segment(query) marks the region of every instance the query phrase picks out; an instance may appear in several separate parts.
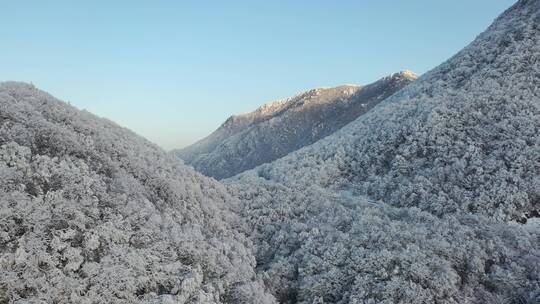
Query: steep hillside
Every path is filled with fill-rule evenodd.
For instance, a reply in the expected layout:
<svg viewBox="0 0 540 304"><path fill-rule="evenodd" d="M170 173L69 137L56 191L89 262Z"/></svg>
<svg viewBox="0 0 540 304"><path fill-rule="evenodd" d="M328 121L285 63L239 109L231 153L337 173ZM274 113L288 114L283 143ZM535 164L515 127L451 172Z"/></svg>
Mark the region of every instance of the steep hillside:
<svg viewBox="0 0 540 304"><path fill-rule="evenodd" d="M179 164L175 159L152 144L113 123L72 107L29 85L18 83L0 83L0 303L236 303L273 302L256 279L253 269L255 262L245 237L230 229L242 226L229 209L236 204L222 186Z"/></svg>
<svg viewBox="0 0 540 304"><path fill-rule="evenodd" d="M242 197L243 215L250 223L257 249L258 271L264 274L268 286L283 303L311 303L322 300L326 303L540 303L540 228L538 221L540 202L540 0L521 0L505 12L470 45L455 56L335 133L313 144L269 164L265 164L226 181Z"/></svg>
<svg viewBox="0 0 540 304"><path fill-rule="evenodd" d="M262 164L275 160L291 152L299 149L333 133L369 110L383 100L416 79L416 75L408 71L404 71L384 78L367 86L352 86L348 85L325 89L314 89L300 94L291 98L267 104L253 112L231 117L218 129L206 138L195 144L186 148L175 152L175 154L202 173L219 179L229 177Z"/></svg>

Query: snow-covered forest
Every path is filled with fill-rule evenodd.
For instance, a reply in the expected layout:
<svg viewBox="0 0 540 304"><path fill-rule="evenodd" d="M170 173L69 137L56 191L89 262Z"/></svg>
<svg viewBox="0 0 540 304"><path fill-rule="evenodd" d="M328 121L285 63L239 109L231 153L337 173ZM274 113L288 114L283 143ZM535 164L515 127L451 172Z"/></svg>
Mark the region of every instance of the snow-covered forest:
<svg viewBox="0 0 540 304"><path fill-rule="evenodd" d="M184 165L174 155L110 121L77 109L28 84L13 82L0 83L0 303L374 303L540 303L540 0L520 0L503 14L471 44L445 62L393 94L380 99L355 119L278 159L218 182ZM288 104L290 100L259 109L267 114ZM362 93L362 88L338 88L352 91L351 96Z"/></svg>
<svg viewBox="0 0 540 304"><path fill-rule="evenodd" d="M336 303L533 303L539 302L540 232L537 219L540 208L540 1L521 1L506 12L468 47L333 135L270 164L266 164L226 181L242 198L242 215L250 224L257 250L257 268L274 294L283 302L311 303L317 301Z"/></svg>
<svg viewBox="0 0 540 304"><path fill-rule="evenodd" d="M255 261L249 241L239 230L243 223L231 211L238 201L229 195L223 186L178 163L176 159L147 141L111 122L78 110L29 85L18 83L2 83L0 87L0 244L0 303L7 303L194 303L271 303L272 296L266 294L254 271Z"/></svg>

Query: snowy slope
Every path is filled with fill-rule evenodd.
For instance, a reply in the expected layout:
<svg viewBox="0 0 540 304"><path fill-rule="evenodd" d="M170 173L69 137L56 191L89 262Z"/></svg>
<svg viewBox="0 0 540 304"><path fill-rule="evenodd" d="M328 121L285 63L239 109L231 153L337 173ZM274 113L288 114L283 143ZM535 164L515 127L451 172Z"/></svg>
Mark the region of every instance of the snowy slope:
<svg viewBox="0 0 540 304"><path fill-rule="evenodd" d="M223 186L178 163L176 159L145 140L111 122L76 109L29 85L18 83L0 83L0 303L234 303L273 302L256 279L253 268L255 261L244 236L232 230L242 225L230 209L236 201L228 195Z"/></svg>
<svg viewBox="0 0 540 304"><path fill-rule="evenodd" d="M185 162L204 174L219 179L229 177L262 164L275 160L291 152L299 149L329 135L368 111L375 105L416 79L416 75L409 71L404 71L384 78L367 86L352 86L348 85L331 88L313 89L290 98L266 104L253 112L231 117L219 128L206 138L184 149L174 152Z"/></svg>
<svg viewBox="0 0 540 304"><path fill-rule="evenodd" d="M449 60L332 135L272 163L263 165L225 181L242 197L243 215L250 223L257 249L258 270L266 277L267 285L282 302L309 303L322 300L326 303L540 303L540 232L534 223L540 212L540 0L521 0L504 13L470 45Z"/></svg>

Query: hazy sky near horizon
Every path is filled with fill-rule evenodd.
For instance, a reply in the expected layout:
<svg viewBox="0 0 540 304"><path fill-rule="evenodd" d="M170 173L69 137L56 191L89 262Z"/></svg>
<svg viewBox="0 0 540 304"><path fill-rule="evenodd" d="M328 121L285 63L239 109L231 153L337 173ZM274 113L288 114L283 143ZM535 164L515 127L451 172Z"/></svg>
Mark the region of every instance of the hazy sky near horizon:
<svg viewBox="0 0 540 304"><path fill-rule="evenodd" d="M32 82L38 87L71 104L117 122L167 149L185 146L211 133L230 115L253 110L265 102L290 96L307 89L348 83L366 84L399 70L408 69L421 74L443 62L469 43L515 0L475 0L435 1L431 0L331 1L101 1L0 1L0 81L11 80Z"/></svg>

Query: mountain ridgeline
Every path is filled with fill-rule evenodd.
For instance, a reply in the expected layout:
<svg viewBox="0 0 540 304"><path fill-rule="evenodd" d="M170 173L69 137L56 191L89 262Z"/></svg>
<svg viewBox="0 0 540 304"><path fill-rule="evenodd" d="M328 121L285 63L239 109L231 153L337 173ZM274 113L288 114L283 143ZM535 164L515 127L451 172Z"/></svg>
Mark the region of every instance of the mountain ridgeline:
<svg viewBox="0 0 540 304"><path fill-rule="evenodd" d="M540 111L540 0L521 0L506 11L472 43L449 60L385 100L365 114L328 137L273 162L224 180L242 201L242 216L250 225L249 230L256 247L257 271L261 273L267 287L283 303L540 303Z"/></svg>
<svg viewBox="0 0 540 304"><path fill-rule="evenodd" d="M357 86L347 85L331 88L320 88L307 91L290 98L266 104L253 112L230 117L224 124L209 136L191 146L172 152L185 162L204 174L219 179L229 177L264 163L268 163L310 144L333 133L365 113L382 101L410 83L417 78L415 74L409 71L404 71L384 78L374 83L364 86Z"/></svg>

